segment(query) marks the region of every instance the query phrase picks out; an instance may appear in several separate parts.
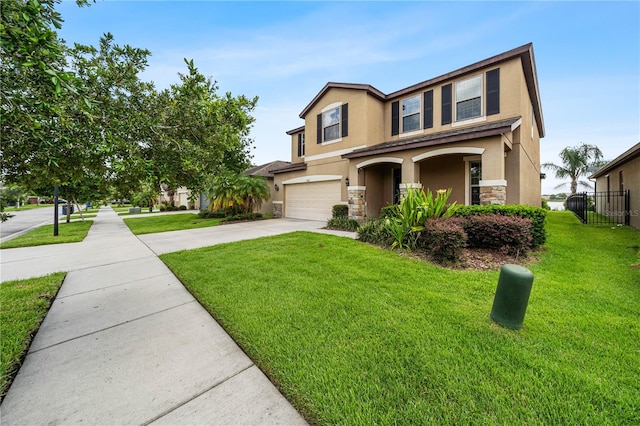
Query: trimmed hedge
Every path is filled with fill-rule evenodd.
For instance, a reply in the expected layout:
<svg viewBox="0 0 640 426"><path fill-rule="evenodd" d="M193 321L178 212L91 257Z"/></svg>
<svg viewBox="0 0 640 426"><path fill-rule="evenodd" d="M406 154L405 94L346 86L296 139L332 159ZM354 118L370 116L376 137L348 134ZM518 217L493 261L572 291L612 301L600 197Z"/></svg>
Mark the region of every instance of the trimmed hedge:
<svg viewBox="0 0 640 426"><path fill-rule="evenodd" d="M342 204L338 204L340 205L334 205L332 208L332 216L335 220L335 218L340 218L344 217L344 218L348 217L348 205Z"/></svg>
<svg viewBox="0 0 640 426"><path fill-rule="evenodd" d="M543 245L546 241L546 236L545 223L547 211L540 207L535 207L523 205L491 205L481 206L476 205L472 206L458 206L453 215L455 217L469 218L473 216L498 215L505 216L513 216L532 220L532 234L533 236L531 244L533 248Z"/></svg>
<svg viewBox="0 0 640 426"><path fill-rule="evenodd" d="M223 210L210 211L208 210L202 210L197 214L198 218L206 219L209 218L224 218L227 216L225 211Z"/></svg>
<svg viewBox="0 0 640 426"><path fill-rule="evenodd" d="M521 217L494 215L481 216L472 216L465 220L463 225L468 237L468 245L471 247L501 249L505 249L511 253L523 253L529 250L532 246L532 221Z"/></svg>
<svg viewBox="0 0 640 426"><path fill-rule="evenodd" d="M439 263L448 264L457 263L461 260L462 249L466 246L467 240L467 235L463 227L464 219L458 218L435 218L427 220L422 231L418 242L417 247L422 250L434 260Z"/></svg>

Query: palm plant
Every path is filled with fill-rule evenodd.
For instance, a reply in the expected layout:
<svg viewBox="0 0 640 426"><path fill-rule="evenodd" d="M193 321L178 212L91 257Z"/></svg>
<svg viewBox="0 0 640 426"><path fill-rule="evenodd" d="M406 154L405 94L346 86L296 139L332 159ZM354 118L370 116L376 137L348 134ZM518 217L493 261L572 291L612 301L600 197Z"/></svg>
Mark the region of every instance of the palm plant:
<svg viewBox="0 0 640 426"><path fill-rule="evenodd" d="M247 175L242 174L238 177L237 182L238 198L243 200L245 214L252 213L254 208L259 208L265 200L269 199L270 195L270 190L267 181L264 177Z"/></svg>
<svg viewBox="0 0 640 426"><path fill-rule="evenodd" d="M242 203L243 199L239 197L238 184L238 177L239 176L227 173L222 173L213 179L208 196L210 204L208 208L212 211L220 209L226 209L233 206L237 203Z"/></svg>
<svg viewBox="0 0 640 426"><path fill-rule="evenodd" d="M570 190L571 194L575 194L579 185L591 188L591 184L588 181L580 180L581 177L587 175L591 167L598 167L603 165L602 157L602 153L597 146L583 143L575 147L566 147L560 153L560 158L562 161L562 165L557 165L553 163L544 163L542 167L554 172L557 179L570 179ZM567 181L557 186L556 189L567 185Z"/></svg>

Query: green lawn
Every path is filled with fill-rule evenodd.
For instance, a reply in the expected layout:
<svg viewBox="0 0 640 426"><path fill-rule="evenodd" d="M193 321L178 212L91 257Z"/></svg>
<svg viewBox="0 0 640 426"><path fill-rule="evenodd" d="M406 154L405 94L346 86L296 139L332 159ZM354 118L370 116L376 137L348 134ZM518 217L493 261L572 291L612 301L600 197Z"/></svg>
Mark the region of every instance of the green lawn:
<svg viewBox="0 0 640 426"><path fill-rule="evenodd" d="M196 214L190 213L183 213L181 214L170 214L158 216L131 218L124 219L124 221L133 233L138 235L143 234L163 232L178 230L194 229L219 225L223 219L199 219Z"/></svg>
<svg viewBox="0 0 640 426"><path fill-rule="evenodd" d="M53 236L53 225L45 225L0 244L0 249L34 246L52 244L57 244L75 242L81 242L86 236L93 222L90 220L65 223L59 223L58 236Z"/></svg>
<svg viewBox="0 0 640 426"><path fill-rule="evenodd" d="M40 208L49 207L53 207L53 204L26 204L17 208L13 206L9 206L5 207L4 211L7 212L11 212L29 210Z"/></svg>
<svg viewBox="0 0 640 426"><path fill-rule="evenodd" d="M57 273L43 277L31 279L4 282L0 284L0 333L1 337L0 342L0 398L4 397L27 352L32 339L44 318L64 279L66 273Z"/></svg>
<svg viewBox="0 0 640 426"><path fill-rule="evenodd" d="M640 417L640 271L629 266L637 261L640 232L629 228L593 227L580 224L569 212L550 212L548 220L548 242L539 263L531 266L535 279L522 331L507 330L493 323L489 317L499 272L451 271L349 239L309 233L296 233L169 254L160 256L305 417L314 424L637 424Z"/></svg>

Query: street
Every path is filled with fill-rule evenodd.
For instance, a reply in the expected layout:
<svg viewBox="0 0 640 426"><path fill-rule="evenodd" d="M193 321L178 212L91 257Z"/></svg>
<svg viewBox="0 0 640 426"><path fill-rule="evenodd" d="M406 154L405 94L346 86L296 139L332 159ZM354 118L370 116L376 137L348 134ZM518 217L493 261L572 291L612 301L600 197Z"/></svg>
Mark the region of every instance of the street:
<svg viewBox="0 0 640 426"><path fill-rule="evenodd" d="M53 219L54 211L53 206L28 210L12 212L7 212L14 217L10 217L8 221L0 223L0 240L3 241L16 234L19 234L36 226L53 223Z"/></svg>

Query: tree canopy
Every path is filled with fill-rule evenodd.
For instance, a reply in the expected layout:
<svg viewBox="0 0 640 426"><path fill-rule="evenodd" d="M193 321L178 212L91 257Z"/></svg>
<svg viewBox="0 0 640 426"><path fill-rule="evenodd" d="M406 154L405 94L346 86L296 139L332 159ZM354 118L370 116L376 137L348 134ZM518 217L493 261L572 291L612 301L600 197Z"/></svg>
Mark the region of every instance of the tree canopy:
<svg viewBox="0 0 640 426"><path fill-rule="evenodd" d="M217 83L204 76L191 60L184 59L188 71L179 75L179 82L159 92L152 82L142 81L140 75L146 69L151 52L145 49L116 44L113 35L107 33L100 39L97 47L76 44L69 48L54 31L61 28L62 18L54 9L59 0L7 0L2 2L0 32L0 75L2 87L0 110L0 125L2 132L1 169L3 181L23 185L32 190L59 186L62 196L95 199L104 197L110 189L120 198L128 198L141 191L159 191L161 183L173 189L184 186L194 191L203 191L213 175L225 171L239 172L249 165L252 142L249 135L257 99L218 93ZM80 0L79 5L89 4L86 0Z"/></svg>

